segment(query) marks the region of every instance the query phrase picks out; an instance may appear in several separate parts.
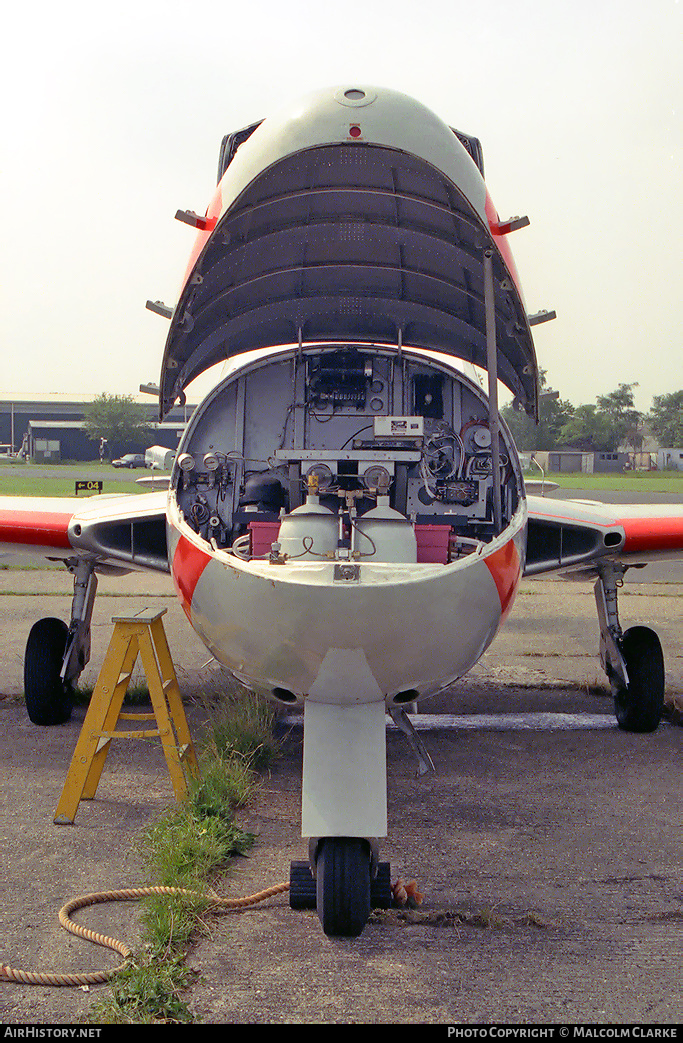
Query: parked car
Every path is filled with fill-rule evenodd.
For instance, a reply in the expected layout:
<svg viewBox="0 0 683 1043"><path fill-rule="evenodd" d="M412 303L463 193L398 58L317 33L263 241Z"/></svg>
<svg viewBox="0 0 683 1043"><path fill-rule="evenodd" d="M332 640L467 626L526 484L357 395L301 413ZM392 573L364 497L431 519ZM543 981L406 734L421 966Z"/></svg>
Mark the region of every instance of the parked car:
<svg viewBox="0 0 683 1043"><path fill-rule="evenodd" d="M120 458L112 461L112 465L115 467L127 467L129 468L146 467L145 454L132 454L126 454Z"/></svg>

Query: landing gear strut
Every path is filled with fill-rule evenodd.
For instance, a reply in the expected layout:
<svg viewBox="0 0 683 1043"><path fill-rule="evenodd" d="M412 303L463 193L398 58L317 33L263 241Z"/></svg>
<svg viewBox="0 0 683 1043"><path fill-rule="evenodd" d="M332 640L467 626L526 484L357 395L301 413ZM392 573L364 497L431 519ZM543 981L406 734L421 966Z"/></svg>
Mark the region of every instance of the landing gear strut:
<svg viewBox="0 0 683 1043"><path fill-rule="evenodd" d="M611 685L618 724L624 730L643 733L655 731L659 724L663 713L665 678L663 654L658 636L651 628L637 625L623 632L619 622L617 606L617 590L622 584L626 567L618 563L609 562L601 566L598 580L594 587L601 632L600 645L601 662Z"/></svg>
<svg viewBox="0 0 683 1043"><path fill-rule="evenodd" d="M37 621L30 631L26 646L24 664L24 690L28 717L34 724L46 726L64 723L71 716L73 687L90 657L90 625L97 584L93 560L73 558L65 562L74 579L74 594L69 627L60 619L49 617Z"/></svg>

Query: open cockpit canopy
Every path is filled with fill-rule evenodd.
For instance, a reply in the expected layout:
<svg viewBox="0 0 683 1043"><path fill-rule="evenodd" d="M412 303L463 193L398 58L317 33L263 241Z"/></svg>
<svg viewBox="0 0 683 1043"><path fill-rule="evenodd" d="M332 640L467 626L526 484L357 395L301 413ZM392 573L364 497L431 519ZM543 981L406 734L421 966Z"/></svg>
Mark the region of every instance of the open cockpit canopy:
<svg viewBox="0 0 683 1043"><path fill-rule="evenodd" d="M255 125L231 151L224 139L221 162L227 169L218 191L222 198L217 224L203 245L173 313L162 369L160 402L162 417L189 382L216 363L252 349L327 341L414 347L435 350L485 368L487 355L483 251L493 248L498 376L532 417L537 414L537 366L531 333L514 266L506 262L486 217L486 191L480 171L481 155L468 155L467 142L446 127L430 162L428 140L421 155L365 139L364 124L359 116L360 138L297 148L251 170L254 176L231 181L233 154L244 169L243 152L273 158L255 143L266 134L268 121ZM452 142L452 165L441 158ZM452 172L462 170L465 191Z"/></svg>

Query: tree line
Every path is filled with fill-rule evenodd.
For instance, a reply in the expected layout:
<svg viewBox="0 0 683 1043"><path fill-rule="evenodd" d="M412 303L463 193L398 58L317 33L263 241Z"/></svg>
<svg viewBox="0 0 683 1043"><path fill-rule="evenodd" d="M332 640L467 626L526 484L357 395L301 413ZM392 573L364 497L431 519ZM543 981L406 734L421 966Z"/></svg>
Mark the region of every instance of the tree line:
<svg viewBox="0 0 683 1043"><path fill-rule="evenodd" d="M508 425L518 448L522 451L541 451L562 448L600 452L614 452L623 447L635 452L641 451L648 431L662 447L683 447L683 390L655 396L650 411L645 413L636 410L634 402L634 390L639 383L621 383L614 391L598 396L594 404L574 405L549 391L546 381L546 370L540 373L541 392L540 407L540 421L537 426L525 413L517 411L512 404L502 408L501 414Z"/></svg>
<svg viewBox="0 0 683 1043"><path fill-rule="evenodd" d="M131 395L110 395L105 392L98 396L84 410L84 426L88 438L94 442L101 443L103 439L107 446L103 456L111 458L129 451L133 447L146 446L152 433L144 407L135 401Z"/></svg>

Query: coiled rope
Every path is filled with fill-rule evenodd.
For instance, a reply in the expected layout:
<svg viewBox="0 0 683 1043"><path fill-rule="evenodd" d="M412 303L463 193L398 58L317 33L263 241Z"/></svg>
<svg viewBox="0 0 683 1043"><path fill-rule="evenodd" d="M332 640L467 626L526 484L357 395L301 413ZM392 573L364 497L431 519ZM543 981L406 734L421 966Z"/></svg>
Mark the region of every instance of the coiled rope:
<svg viewBox="0 0 683 1043"><path fill-rule="evenodd" d="M216 895L177 887L153 886L92 893L76 897L65 904L60 910L58 916L61 925L72 934L117 952L123 957L123 963L113 969L87 973L63 974L52 972L41 972L27 971L0 964L0 980L39 985L81 987L105 982L122 969L133 954L132 950L126 943L99 933L76 923L70 918L75 911L94 904L117 901L133 901L152 896L180 896L206 900L210 906L236 910L257 904L269 898L289 890L289 883L282 883L249 896L240 898L222 898Z"/></svg>

